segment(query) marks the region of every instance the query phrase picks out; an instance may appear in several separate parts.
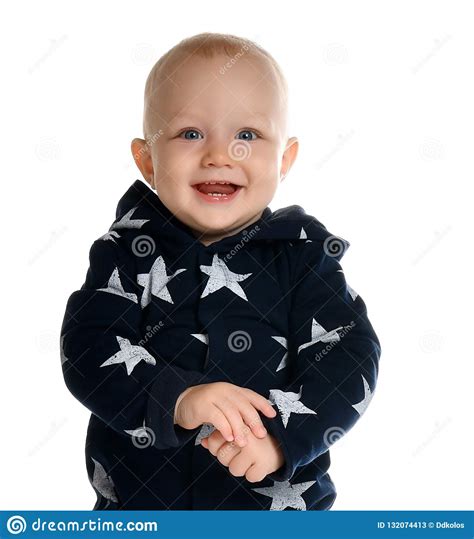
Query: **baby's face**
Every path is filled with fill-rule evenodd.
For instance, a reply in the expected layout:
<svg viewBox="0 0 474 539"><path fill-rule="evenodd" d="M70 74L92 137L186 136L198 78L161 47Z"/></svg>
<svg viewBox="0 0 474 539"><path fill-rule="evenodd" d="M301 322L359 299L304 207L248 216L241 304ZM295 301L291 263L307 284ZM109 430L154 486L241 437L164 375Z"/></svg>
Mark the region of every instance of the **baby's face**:
<svg viewBox="0 0 474 539"><path fill-rule="evenodd" d="M132 146L134 157L143 175L173 214L190 227L195 235L206 245L244 229L260 218L265 207L270 203L281 180L287 173L296 156L298 144L295 138L288 139L286 135L286 104L272 72L265 76L270 67L265 61L244 56L221 74L220 69L230 61L226 56L205 59L197 57L178 63L170 77L158 83L152 101L153 135L147 145L142 139L134 139ZM239 187L234 192L232 186L224 189L230 193L221 197L203 193L206 188L197 185L207 182L229 182Z"/></svg>

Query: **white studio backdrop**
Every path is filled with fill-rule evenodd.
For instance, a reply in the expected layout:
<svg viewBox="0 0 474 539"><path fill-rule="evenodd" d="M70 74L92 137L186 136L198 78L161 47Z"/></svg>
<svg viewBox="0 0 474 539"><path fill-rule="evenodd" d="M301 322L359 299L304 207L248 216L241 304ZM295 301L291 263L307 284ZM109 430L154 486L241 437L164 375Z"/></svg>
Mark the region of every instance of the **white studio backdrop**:
<svg viewBox="0 0 474 539"><path fill-rule="evenodd" d="M378 383L371 405L355 427L332 447L330 473L339 494L332 510L405 509L472 509L472 280L473 84L472 61L474 46L472 5L468 2L384 2L368 1L302 2L265 1L231 6L220 1L188 2L17 2L3 7L0 37L2 46L2 171L3 261L2 341L4 348L0 381L0 406L2 421L0 509L91 509L96 498L86 476L84 448L89 412L68 392L62 377L59 353L59 332L68 296L84 282L90 244L112 224L117 200L139 175L130 153L130 139L142 135L142 99L146 76L157 58L184 37L206 31L239 34L259 42L278 60L290 86L291 135L299 137L300 150L297 161L272 202L271 209L298 203L352 245L341 262L348 282L363 298L383 348Z"/></svg>

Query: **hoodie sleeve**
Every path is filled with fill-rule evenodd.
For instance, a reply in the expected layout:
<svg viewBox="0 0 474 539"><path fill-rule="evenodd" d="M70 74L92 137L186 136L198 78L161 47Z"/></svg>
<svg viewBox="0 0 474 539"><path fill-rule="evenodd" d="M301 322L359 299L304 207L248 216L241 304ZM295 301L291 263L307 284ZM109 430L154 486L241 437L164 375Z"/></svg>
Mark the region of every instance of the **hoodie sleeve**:
<svg viewBox="0 0 474 539"><path fill-rule="evenodd" d="M302 263L298 264L292 291L289 339L289 348L291 355L289 381L284 387L271 389L269 398L278 413L274 418L261 418L270 433L277 439L284 454L285 464L268 476L275 481L290 480L298 467L309 463L328 450L330 445L349 431L365 410L375 389L381 352L380 342L368 318L366 306L362 299L347 283L342 269L337 258L324 252L320 244L315 242L303 245Z"/></svg>
<svg viewBox="0 0 474 539"><path fill-rule="evenodd" d="M173 423L175 404L181 392L191 386L216 381L197 371L185 370L148 353L146 342L140 335L140 324L142 313L139 303L140 290L137 284L133 260L113 241L99 239L94 242L89 253L90 263L84 285L69 297L62 325L60 342L62 371L67 388L82 404L114 430L126 436L144 427L154 446L160 449L180 446L188 441L199 431L200 427L189 430Z"/></svg>

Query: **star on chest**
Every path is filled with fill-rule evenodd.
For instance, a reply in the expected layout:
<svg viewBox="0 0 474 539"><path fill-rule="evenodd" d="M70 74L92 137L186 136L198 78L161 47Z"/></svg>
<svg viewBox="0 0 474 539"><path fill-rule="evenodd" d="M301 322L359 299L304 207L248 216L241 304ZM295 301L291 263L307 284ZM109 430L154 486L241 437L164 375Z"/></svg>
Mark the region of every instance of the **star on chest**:
<svg viewBox="0 0 474 539"><path fill-rule="evenodd" d="M203 275L203 280L207 280L200 298L205 298L223 289L227 289L242 299L248 301L246 294L240 283L252 275L252 273L239 273L232 271L224 261L216 254L214 254L211 265L200 265L200 270ZM137 275L137 282L143 289L140 302L141 309L149 305L153 297L172 304L175 303L168 286L171 281L180 273L187 271L187 268L179 268L171 274L167 266L164 259L160 254L156 259L148 273L141 273Z"/></svg>

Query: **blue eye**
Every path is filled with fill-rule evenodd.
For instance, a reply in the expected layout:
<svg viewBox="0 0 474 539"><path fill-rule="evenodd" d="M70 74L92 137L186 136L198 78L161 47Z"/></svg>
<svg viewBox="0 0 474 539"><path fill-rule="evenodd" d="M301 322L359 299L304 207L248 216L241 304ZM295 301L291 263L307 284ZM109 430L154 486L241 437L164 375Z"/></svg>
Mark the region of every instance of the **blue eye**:
<svg viewBox="0 0 474 539"><path fill-rule="evenodd" d="M246 133L250 133L255 135L255 138L245 138L241 140L257 140L255 139L260 137L259 136L256 132L252 130L249 130L245 129L247 130L243 130L238 134Z"/></svg>
<svg viewBox="0 0 474 539"><path fill-rule="evenodd" d="M197 137L190 137L186 136L187 134L192 133L200 135L197 130L191 129L189 129L182 132L181 132L179 136L182 137L183 134L185 134L185 137L183 137L187 140L197 140Z"/></svg>

